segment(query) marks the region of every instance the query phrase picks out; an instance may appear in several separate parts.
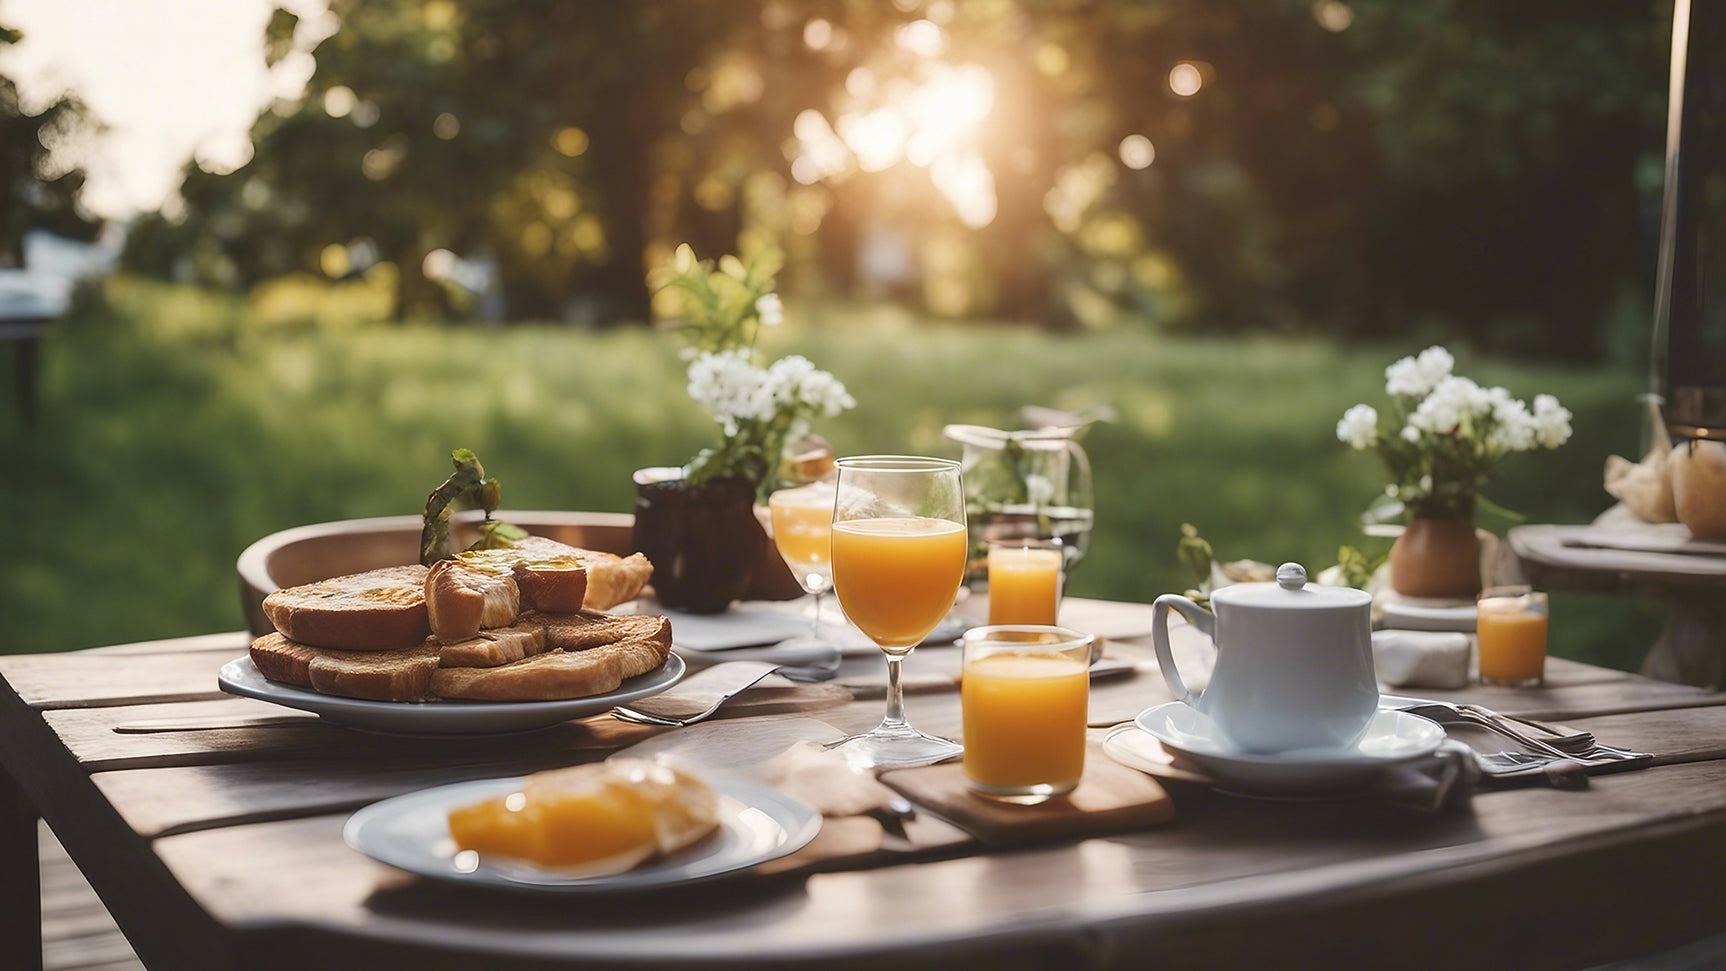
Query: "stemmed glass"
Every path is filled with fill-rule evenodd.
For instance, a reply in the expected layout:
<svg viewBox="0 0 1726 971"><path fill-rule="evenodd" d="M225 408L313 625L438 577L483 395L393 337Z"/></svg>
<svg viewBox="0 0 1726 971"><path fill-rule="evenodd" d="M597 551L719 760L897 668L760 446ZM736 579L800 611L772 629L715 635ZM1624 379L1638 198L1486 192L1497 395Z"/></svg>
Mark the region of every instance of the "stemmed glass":
<svg viewBox="0 0 1726 971"><path fill-rule="evenodd" d="M830 536L834 503L834 489L830 483L814 483L809 485L776 491L770 496L769 505L774 541L779 552L802 589L814 598L812 627L807 643L821 645L820 615L821 597L832 587L833 573L830 555Z"/></svg>
<svg viewBox="0 0 1726 971"><path fill-rule="evenodd" d="M961 754L960 744L920 732L908 723L903 708L901 663L950 611L964 574L968 552L964 498L959 464L949 460L904 456L863 456L838 460L831 547L834 586L847 616L887 654L888 690L884 720L875 729L834 744L852 764L868 766L911 766L931 764Z"/></svg>

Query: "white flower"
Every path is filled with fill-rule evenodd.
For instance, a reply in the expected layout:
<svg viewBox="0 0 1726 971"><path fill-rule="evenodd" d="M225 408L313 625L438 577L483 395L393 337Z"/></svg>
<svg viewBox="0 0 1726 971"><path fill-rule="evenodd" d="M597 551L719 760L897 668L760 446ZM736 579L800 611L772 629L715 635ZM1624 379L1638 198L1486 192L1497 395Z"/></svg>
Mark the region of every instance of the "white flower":
<svg viewBox="0 0 1726 971"><path fill-rule="evenodd" d="M702 353L689 365L687 391L693 400L724 426L727 435L734 434L740 421L772 417L773 411L771 395L765 395L768 373L752 364L750 351L745 348L727 351Z"/></svg>
<svg viewBox="0 0 1726 971"><path fill-rule="evenodd" d="M1549 394L1540 394L1534 399L1533 421L1535 435L1542 446L1549 449L1556 448L1564 443L1572 434L1571 421L1572 413L1561 406L1556 398Z"/></svg>
<svg viewBox="0 0 1726 971"><path fill-rule="evenodd" d="M755 304L755 310L762 326L776 326L782 323L784 318L781 298L776 293L769 293L760 297Z"/></svg>
<svg viewBox="0 0 1726 971"><path fill-rule="evenodd" d="M1356 450L1363 450L1371 446L1376 439L1377 434L1378 414L1373 407L1363 404L1357 404L1346 411L1336 428L1337 437Z"/></svg>
<svg viewBox="0 0 1726 971"><path fill-rule="evenodd" d="M1435 345L1420 353L1419 357L1405 357L1386 368L1387 392L1391 394L1418 397L1425 395L1451 374L1455 359L1443 347Z"/></svg>
<svg viewBox="0 0 1726 971"><path fill-rule="evenodd" d="M1409 417L1409 424L1422 431L1440 435L1450 434L1463 430L1465 424L1471 427L1475 418L1490 413L1493 406L1492 395L1469 379L1455 375L1443 377Z"/></svg>
<svg viewBox="0 0 1726 971"><path fill-rule="evenodd" d="M1421 436L1420 430L1412 425L1406 425L1402 430L1400 434L1403 439L1411 443L1418 442Z"/></svg>
<svg viewBox="0 0 1726 971"><path fill-rule="evenodd" d="M1494 387L1487 392L1491 405L1491 427L1486 437L1486 447L1491 454L1499 454L1530 449L1535 445L1535 427L1532 418L1523 402L1512 397L1508 391L1501 387Z"/></svg>

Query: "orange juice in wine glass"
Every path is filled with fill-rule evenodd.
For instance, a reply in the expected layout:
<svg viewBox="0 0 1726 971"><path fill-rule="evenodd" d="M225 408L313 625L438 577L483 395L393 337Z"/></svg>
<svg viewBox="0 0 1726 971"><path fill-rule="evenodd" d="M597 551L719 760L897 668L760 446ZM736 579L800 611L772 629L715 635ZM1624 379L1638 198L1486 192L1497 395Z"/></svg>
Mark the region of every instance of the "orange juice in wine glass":
<svg viewBox="0 0 1726 971"><path fill-rule="evenodd" d="M831 542L834 587L850 619L887 654L887 694L885 715L878 727L830 746L855 766L916 766L938 762L962 754L959 744L912 728L903 707L901 666L916 645L936 627L952 607L966 567L968 545L960 464L949 460L907 456L863 456L836 461L836 496Z"/></svg>
<svg viewBox="0 0 1726 971"><path fill-rule="evenodd" d="M831 584L830 538L833 513L833 493L831 489L815 485L777 491L770 496L769 504L774 540L782 557L806 592L815 593Z"/></svg>
<svg viewBox="0 0 1726 971"><path fill-rule="evenodd" d="M950 610L963 574L967 552L965 525L942 519L918 517L855 520L834 526L832 538L835 564L835 582L850 620L886 651L907 651L928 635Z"/></svg>

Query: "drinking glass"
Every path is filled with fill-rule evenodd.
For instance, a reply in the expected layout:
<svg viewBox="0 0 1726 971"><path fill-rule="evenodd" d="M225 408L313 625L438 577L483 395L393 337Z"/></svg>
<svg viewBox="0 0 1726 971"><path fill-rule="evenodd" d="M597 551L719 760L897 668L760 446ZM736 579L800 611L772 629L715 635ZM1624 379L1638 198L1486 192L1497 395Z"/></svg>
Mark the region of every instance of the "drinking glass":
<svg viewBox="0 0 1726 971"><path fill-rule="evenodd" d="M987 553L989 625L1056 625L1063 584L1063 542L1058 538L1043 539L1026 538L989 542Z"/></svg>
<svg viewBox="0 0 1726 971"><path fill-rule="evenodd" d="M965 571L968 547L960 464L948 460L906 456L862 456L838 460L831 547L834 586L848 618L887 654L888 690L885 717L877 728L834 744L851 763L861 766L917 766L942 761L963 752L958 744L920 732L908 723L902 703L901 664L950 611Z"/></svg>
<svg viewBox="0 0 1726 971"><path fill-rule="evenodd" d="M962 712L964 731L964 771L972 790L993 799L1022 804L1035 804L1072 791L1080 782L1085 758L1090 653L1094 636L1051 625L993 625L970 629L963 636Z"/></svg>
<svg viewBox="0 0 1726 971"><path fill-rule="evenodd" d="M814 598L812 627L807 642L813 644L823 643L820 627L821 598L832 586L833 575L830 550L834 503L834 490L831 484L816 483L804 486L779 490L770 496L769 505L775 545L802 589Z"/></svg>
<svg viewBox="0 0 1726 971"><path fill-rule="evenodd" d="M1477 599L1478 674L1482 683L1518 687L1530 687L1542 684L1547 647L1549 608L1546 593L1533 591L1529 586L1503 586L1484 589Z"/></svg>

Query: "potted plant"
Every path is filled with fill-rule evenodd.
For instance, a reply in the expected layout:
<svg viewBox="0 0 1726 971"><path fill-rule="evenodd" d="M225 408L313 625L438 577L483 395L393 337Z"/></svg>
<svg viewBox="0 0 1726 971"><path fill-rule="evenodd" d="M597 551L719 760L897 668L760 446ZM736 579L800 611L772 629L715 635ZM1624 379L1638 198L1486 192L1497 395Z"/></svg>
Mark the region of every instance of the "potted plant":
<svg viewBox="0 0 1726 971"><path fill-rule="evenodd" d="M781 484L780 471L787 446L807 433L813 418L835 416L856 405L840 381L798 354L763 363L755 342L761 328L780 324L784 310L772 282L782 260L777 252L763 252L746 262L728 254L715 263L698 260L687 243L649 277L656 292L669 292L677 298L676 330L687 339L687 393L719 425L719 440L682 466L637 471L635 544L654 564L654 586L660 601L668 607L701 613L719 612L748 591L766 539L752 509Z"/></svg>
<svg viewBox="0 0 1726 971"><path fill-rule="evenodd" d="M1570 414L1551 394L1536 395L1532 408L1501 387L1482 388L1470 379L1453 374L1454 359L1446 349L1435 345L1415 356L1403 358L1386 369L1386 391L1393 402L1383 415L1367 404L1351 406L1336 426L1339 439L1358 450L1375 449L1389 473L1390 484L1370 515L1380 520L1402 518L1407 526L1390 551L1390 583L1397 592L1411 597L1471 597L1480 590L1479 555L1472 518L1480 506L1499 509L1481 494L1495 465L1510 452L1557 448L1571 436Z"/></svg>

